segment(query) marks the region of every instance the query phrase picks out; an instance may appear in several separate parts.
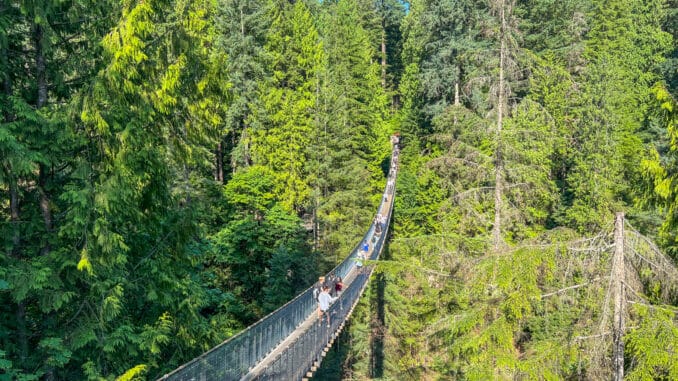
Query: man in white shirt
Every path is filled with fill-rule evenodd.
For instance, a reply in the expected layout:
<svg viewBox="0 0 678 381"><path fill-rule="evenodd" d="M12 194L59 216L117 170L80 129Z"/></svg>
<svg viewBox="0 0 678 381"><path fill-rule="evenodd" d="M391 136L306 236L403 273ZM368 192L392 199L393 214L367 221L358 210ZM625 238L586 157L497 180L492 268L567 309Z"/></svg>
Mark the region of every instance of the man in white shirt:
<svg viewBox="0 0 678 381"><path fill-rule="evenodd" d="M331 303L332 303L338 298L332 297L329 293L329 288L325 285L318 297L319 313L319 321L322 325L322 318L324 314L327 318L327 326L330 327L330 317L328 311Z"/></svg>

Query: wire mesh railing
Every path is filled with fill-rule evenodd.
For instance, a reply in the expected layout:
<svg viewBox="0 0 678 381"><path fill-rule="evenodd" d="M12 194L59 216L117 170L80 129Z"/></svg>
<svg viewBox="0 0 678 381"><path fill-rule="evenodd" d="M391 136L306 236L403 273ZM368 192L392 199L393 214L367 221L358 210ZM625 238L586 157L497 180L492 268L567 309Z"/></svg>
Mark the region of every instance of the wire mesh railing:
<svg viewBox="0 0 678 381"><path fill-rule="evenodd" d="M313 286L307 289L287 303L221 344L159 379L165 381L198 381L250 379L255 380L300 380L316 360L331 338L356 304L369 279L370 271L359 272L340 296L330 307L330 328L323 324L314 324L302 333L288 346L277 353L272 361L259 374L249 374L251 370L265 358L312 315L317 312L317 303L313 294ZM393 151L391 165L386 188L378 210L386 219L380 234L375 234L377 222L373 222L359 244L355 247L347 258L329 272L344 279L356 267L356 259L361 249L362 241L368 241L373 245L368 260L377 260L384 244L391 218L397 164L398 150L397 145Z"/></svg>
<svg viewBox="0 0 678 381"><path fill-rule="evenodd" d="M286 380L301 380L313 365L318 365L322 357L322 353L347 319L356 305L368 283L372 269L357 273L355 278L348 287L329 308L330 324L326 324L324 320L319 319L298 335L295 340L277 353L272 361L262 370L254 374L248 374L242 380L253 381ZM380 214L386 212L385 224L380 234L374 234L375 226L373 222L364 239L376 238L372 241L374 247L368 260L375 260L379 258L386 240L390 223L395 189L392 185L389 192L388 185L379 209ZM355 249L351 254L342 264L347 263L355 264L354 260L359 250ZM394 181L396 174L394 170L390 176ZM391 196L390 201L386 201L386 196Z"/></svg>

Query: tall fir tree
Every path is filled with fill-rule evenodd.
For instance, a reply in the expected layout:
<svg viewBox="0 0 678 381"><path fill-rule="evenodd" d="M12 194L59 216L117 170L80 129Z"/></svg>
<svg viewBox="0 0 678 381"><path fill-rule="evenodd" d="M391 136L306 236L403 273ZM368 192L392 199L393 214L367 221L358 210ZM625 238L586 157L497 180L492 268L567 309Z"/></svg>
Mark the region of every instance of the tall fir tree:
<svg viewBox="0 0 678 381"><path fill-rule="evenodd" d="M8 72L3 102L15 105L5 113L2 129L11 144L20 143L11 149L23 158L22 180L15 184L40 184L23 190L9 182L10 219L28 221L10 240L15 256L2 258L8 293L1 295L17 302L16 319L6 320L10 331L20 332L16 339L3 338L3 356L12 362L3 372L17 378L82 379L142 372L178 363L177 353L196 350L194 338L206 335L203 324L185 325L185 321L201 321L194 308L202 303L200 286L186 272L192 262L185 244L194 230L186 203L196 207L197 191L192 185L196 171L201 171L214 126L220 123L220 108L226 98L217 100L223 81L219 54L213 54L209 16L212 12L210 2L186 3L150 2L124 6L122 20L114 27L109 16L121 14L119 6L106 2L53 2L39 8L27 3L11 4L17 21L7 32L8 50L27 45L29 56L14 53L8 56L18 70ZM182 309L172 307L182 289L191 295ZM183 351L161 354L161 348L172 340ZM18 174L19 162L5 167ZM100 46L102 36L113 26L111 31ZM31 32L21 40L19 32ZM29 345L38 349L28 354ZM195 94L190 100L182 94Z"/></svg>
<svg viewBox="0 0 678 381"><path fill-rule="evenodd" d="M368 32L360 25L362 21L356 2L347 1L335 3L328 3L323 10L322 28L327 67L322 73L317 118L319 132L317 141L313 142L314 150L311 164L317 166L317 189L321 202L318 208L320 247L326 252L345 252L352 249L361 232L349 226L369 226L371 212L377 201L364 195L376 195L383 181L383 170L381 166L387 155L387 127L385 121L387 109L386 94L380 83L380 68L372 59L376 46L370 41Z"/></svg>
<svg viewBox="0 0 678 381"><path fill-rule="evenodd" d="M253 113L252 109L262 107L257 91L257 84L271 76L264 47L271 14L267 7L272 7L272 2L243 0L219 1L219 16L217 20L217 27L219 31L218 48L226 53L228 57L225 70L230 74L230 92L233 98L227 112L222 133L223 137L216 151L216 161L215 178L222 182L227 180L231 172L235 172L239 167L250 165L252 161L247 133L252 131L248 129Z"/></svg>
<svg viewBox="0 0 678 381"><path fill-rule="evenodd" d="M64 189L74 169L75 157L83 151L84 140L78 136L79 130L69 122L71 114L70 100L92 77L101 64L99 42L111 22L103 16L118 8L110 2L47 1L39 4L28 2L3 2L0 32L0 42L3 90L0 95L2 118L0 122L4 153L0 188L9 202L1 215L9 217L1 258L7 293L1 296L8 310L4 314L2 331L18 334L2 337L4 354L11 362L3 371L12 378L42 377L49 380L58 378L71 359L73 349L65 339L70 329L61 324L71 313L71 302L76 292L68 278L70 258L67 248L71 241L60 234L64 221L64 213L71 206L63 199Z"/></svg>
<svg viewBox="0 0 678 381"><path fill-rule="evenodd" d="M317 134L312 113L317 100L316 93L319 73L323 59L320 40L309 9L302 1L293 4L279 3L269 9L272 13L272 23L267 36L266 49L271 56L270 67L272 78L261 82L258 92L264 106L254 114L250 132L252 160L254 164L263 165L274 171L278 177L276 189L287 209L299 212L308 207L311 190L306 166L312 145L312 138Z"/></svg>
<svg viewBox="0 0 678 381"><path fill-rule="evenodd" d="M668 37L660 28L660 8L657 3L638 1L620 1L603 4L595 3L592 11L591 28L587 35L584 56L588 62L586 71L582 74L585 84L580 95L581 103L577 117L579 121L572 137L579 149L572 159L574 163L567 178L568 190L572 196L571 204L566 205L565 221L585 231L610 219L611 212L633 204L633 200L637 197L631 185L639 183L641 176L638 165L643 155L642 142L638 134L648 110L649 91L657 76L658 66L667 47ZM642 18L636 19L632 14L643 14Z"/></svg>

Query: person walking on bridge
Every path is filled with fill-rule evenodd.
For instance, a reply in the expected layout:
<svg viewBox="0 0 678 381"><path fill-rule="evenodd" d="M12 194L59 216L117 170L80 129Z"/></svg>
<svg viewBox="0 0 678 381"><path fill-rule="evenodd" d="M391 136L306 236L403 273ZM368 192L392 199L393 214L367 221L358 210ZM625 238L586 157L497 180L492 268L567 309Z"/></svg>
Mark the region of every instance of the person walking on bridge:
<svg viewBox="0 0 678 381"><path fill-rule="evenodd" d="M337 297L341 296L342 291L344 286L343 281L341 277L337 277L337 281L335 284L335 293Z"/></svg>
<svg viewBox="0 0 678 381"><path fill-rule="evenodd" d="M335 289L338 277L336 276L334 272L332 272L329 277L329 281L326 282L325 285L328 286L330 295L334 298L336 296Z"/></svg>
<svg viewBox="0 0 678 381"><path fill-rule="evenodd" d="M323 287L328 286L329 288L329 283L326 279L325 276L320 276L317 283L314 285L313 292L313 297L316 302L318 302L320 293L322 292Z"/></svg>
<svg viewBox="0 0 678 381"><path fill-rule="evenodd" d="M329 293L329 287L323 286L322 290L318 298L319 310L318 308L319 320L320 324L322 324L323 316L326 316L327 323L327 327L330 328L330 321L329 310L330 304L334 302L338 298L332 297Z"/></svg>
<svg viewBox="0 0 678 381"><path fill-rule="evenodd" d="M393 147L397 149L399 148L400 138L400 136L399 132L397 132L392 135L391 134L390 140Z"/></svg>
<svg viewBox="0 0 678 381"><path fill-rule="evenodd" d="M370 246L368 241L366 240L362 243L361 250L358 251L356 258L356 265L358 274L362 274L363 272L363 260L367 259L369 258L368 254Z"/></svg>

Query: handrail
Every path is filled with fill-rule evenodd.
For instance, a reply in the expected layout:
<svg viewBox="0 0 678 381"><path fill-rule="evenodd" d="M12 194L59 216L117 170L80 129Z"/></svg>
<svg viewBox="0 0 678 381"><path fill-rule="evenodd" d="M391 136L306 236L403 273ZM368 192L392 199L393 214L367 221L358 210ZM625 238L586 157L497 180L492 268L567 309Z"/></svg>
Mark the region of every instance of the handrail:
<svg viewBox="0 0 678 381"><path fill-rule="evenodd" d="M357 274L356 278L341 296L330 307L328 311L331 317L330 326L326 328L324 321L313 322L305 331L299 333L295 340L282 350L277 353L264 370L257 374L249 374L242 378L241 381L301 380L307 378L309 370L320 365L324 352L336 337L353 311L366 287L372 272L372 268L369 271ZM389 230L395 193L395 188L393 188L391 200L388 204L388 212L386 218L386 223L375 245L369 260L376 260L380 255ZM383 199L378 211L383 211ZM374 231L374 223L372 223L370 231ZM395 171L392 177L395 181Z"/></svg>
<svg viewBox="0 0 678 381"><path fill-rule="evenodd" d="M313 296L313 285L288 302L237 334L157 380L180 381L237 380L243 377L269 354L287 337L292 333L312 314L316 312L317 304ZM347 311L343 311L343 301L348 300L352 301L351 306L355 305L367 282L368 277L359 275L342 294L338 303L332 305L329 312L344 317L343 319L334 318L335 321L345 320ZM374 234L375 226L374 221L362 239L345 259L327 274L334 274L343 278L355 267L355 259L364 240L370 241ZM385 201L386 197L382 197L378 211L383 212L383 207L388 206L385 226L374 246L370 260L378 258L389 227L395 190L391 189L390 203ZM398 149L396 144L393 150L389 180L394 181L397 174L397 165ZM288 379L300 379L296 374L303 367L303 375L310 366L306 360L303 364L292 361L286 367L292 366L296 369L295 376ZM303 340L311 340L316 344L327 338L326 335L317 336L319 332L313 331L317 334L312 338L306 338L306 332ZM389 195L388 181L383 195ZM342 307L341 313L336 312L337 305ZM303 346L309 346L310 342L303 341ZM300 359L296 355L290 359ZM352 295L356 299L348 299ZM310 351L314 356L316 351ZM286 356L290 355L285 350Z"/></svg>

